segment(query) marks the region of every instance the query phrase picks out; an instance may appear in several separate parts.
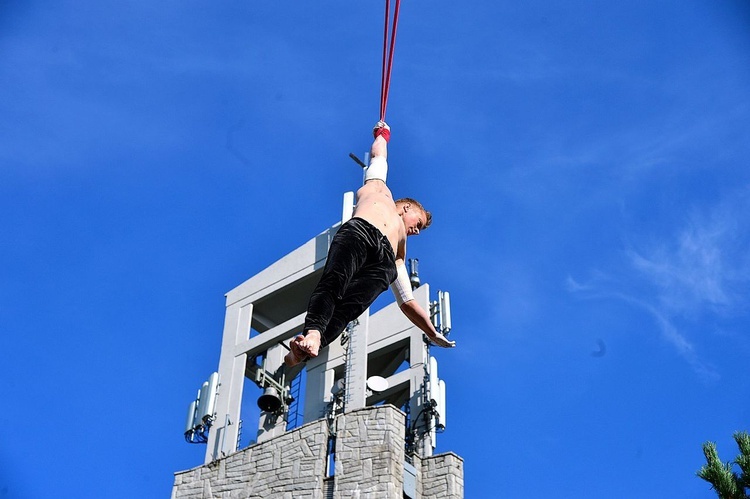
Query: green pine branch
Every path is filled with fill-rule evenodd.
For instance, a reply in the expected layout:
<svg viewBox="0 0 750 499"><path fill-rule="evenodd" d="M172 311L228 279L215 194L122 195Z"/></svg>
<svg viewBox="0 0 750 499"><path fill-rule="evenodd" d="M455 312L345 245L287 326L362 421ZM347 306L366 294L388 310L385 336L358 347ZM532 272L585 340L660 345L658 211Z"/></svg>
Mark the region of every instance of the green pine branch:
<svg viewBox="0 0 750 499"><path fill-rule="evenodd" d="M703 443L703 452L706 459L706 464L698 470L697 475L711 484L713 489L717 492L720 499L746 499L750 498L745 492L745 488L750 488L750 435L745 432L736 432L734 436L741 453L733 463L723 463L719 458L714 441ZM732 470L732 464L736 464L742 471L739 475Z"/></svg>
<svg viewBox="0 0 750 499"><path fill-rule="evenodd" d="M750 435L746 432L736 432L733 436L740 450L740 454L735 461L735 462L742 472L739 478L740 486L744 488L750 488Z"/></svg>

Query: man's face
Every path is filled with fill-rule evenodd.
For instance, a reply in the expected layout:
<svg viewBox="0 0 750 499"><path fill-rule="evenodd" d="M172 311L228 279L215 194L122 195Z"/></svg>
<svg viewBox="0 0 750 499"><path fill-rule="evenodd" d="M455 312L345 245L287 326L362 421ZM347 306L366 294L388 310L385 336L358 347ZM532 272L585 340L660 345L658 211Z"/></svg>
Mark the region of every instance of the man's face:
<svg viewBox="0 0 750 499"><path fill-rule="evenodd" d="M422 210L408 203L403 206L403 214L402 219L408 236L418 235L423 227L426 220L426 215Z"/></svg>

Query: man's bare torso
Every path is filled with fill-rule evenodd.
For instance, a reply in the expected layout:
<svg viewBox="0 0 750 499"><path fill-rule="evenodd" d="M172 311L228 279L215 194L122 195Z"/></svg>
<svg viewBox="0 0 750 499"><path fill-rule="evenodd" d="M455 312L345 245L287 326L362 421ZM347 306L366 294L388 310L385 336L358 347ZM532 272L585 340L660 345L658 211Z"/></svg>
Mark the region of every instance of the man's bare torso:
<svg viewBox="0 0 750 499"><path fill-rule="evenodd" d="M397 259L404 259L405 251L406 231L402 220L398 212L390 190L385 183L379 180L370 180L357 191L357 202L354 212L354 216L364 219L377 228L385 235L391 244Z"/></svg>

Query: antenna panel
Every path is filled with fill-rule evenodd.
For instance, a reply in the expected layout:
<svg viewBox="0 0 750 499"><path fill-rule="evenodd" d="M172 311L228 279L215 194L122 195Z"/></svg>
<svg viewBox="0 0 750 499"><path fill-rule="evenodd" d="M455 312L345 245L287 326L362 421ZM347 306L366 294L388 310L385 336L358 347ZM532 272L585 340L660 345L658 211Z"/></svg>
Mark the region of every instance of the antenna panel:
<svg viewBox="0 0 750 499"><path fill-rule="evenodd" d="M431 356L429 359L429 402L434 406L436 405L439 398L439 390L438 385L439 381L438 374L437 362L436 358Z"/></svg>
<svg viewBox="0 0 750 499"><path fill-rule="evenodd" d="M445 429L446 425L446 385L444 380L439 380L438 387L438 392L439 394L437 403L438 421L436 428L441 431Z"/></svg>
<svg viewBox="0 0 750 499"><path fill-rule="evenodd" d="M215 371L203 385L200 392L200 400L197 417L199 418L199 423L207 420L213 417L214 409L216 400L216 396L218 384L218 373Z"/></svg>
<svg viewBox="0 0 750 499"><path fill-rule="evenodd" d="M439 292L440 308L440 324L442 328L442 333L447 334L451 329L450 297L449 292Z"/></svg>
<svg viewBox="0 0 750 499"><path fill-rule="evenodd" d="M197 406L197 400L195 400L190 403L188 411L186 424L184 433L191 432L195 427L195 418Z"/></svg>
<svg viewBox="0 0 750 499"><path fill-rule="evenodd" d="M199 392L198 406L197 410L196 421L197 424L201 424L200 423L207 407L207 403L209 398L209 384L206 380L202 385L202 386Z"/></svg>

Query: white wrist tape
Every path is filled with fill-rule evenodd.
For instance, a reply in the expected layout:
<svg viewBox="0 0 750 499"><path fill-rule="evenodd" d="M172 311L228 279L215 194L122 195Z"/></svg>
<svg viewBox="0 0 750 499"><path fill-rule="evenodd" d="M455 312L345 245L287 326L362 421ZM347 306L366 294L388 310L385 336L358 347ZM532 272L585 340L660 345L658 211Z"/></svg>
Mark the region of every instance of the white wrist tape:
<svg viewBox="0 0 750 499"><path fill-rule="evenodd" d="M399 264L397 268L398 275L396 280L391 285L391 289L399 306L414 299L412 292L412 288L406 267L404 264Z"/></svg>
<svg viewBox="0 0 750 499"><path fill-rule="evenodd" d="M388 166L385 158L381 156L374 156L371 160L369 166L365 170L365 176L364 181L373 180L373 179L382 180L384 183L386 181Z"/></svg>

